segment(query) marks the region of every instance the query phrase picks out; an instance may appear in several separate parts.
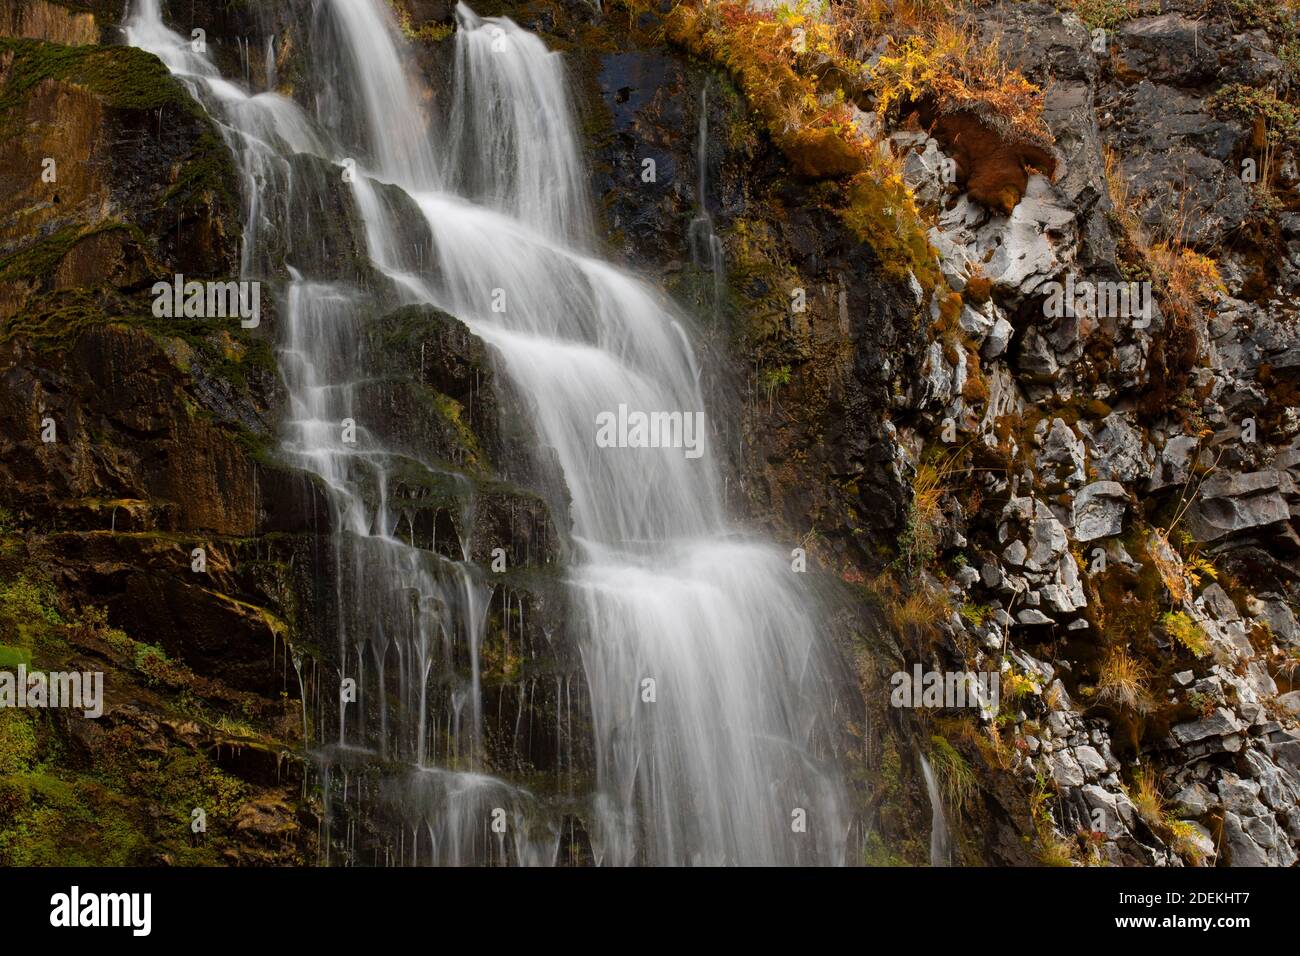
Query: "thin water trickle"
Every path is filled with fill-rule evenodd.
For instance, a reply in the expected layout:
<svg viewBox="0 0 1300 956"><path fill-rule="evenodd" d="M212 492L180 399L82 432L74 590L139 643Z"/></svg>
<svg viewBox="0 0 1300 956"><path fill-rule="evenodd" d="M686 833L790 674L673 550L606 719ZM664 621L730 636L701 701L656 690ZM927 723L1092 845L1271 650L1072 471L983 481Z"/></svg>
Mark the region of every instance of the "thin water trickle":
<svg viewBox="0 0 1300 956"><path fill-rule="evenodd" d="M935 775L929 762L923 753L918 753L919 759L932 811L932 820L930 850L930 865L936 867L946 867L951 865L952 847L950 832L944 810L941 793Z"/></svg>
<svg viewBox="0 0 1300 956"><path fill-rule="evenodd" d="M825 741L833 736L827 655L817 605L781 551L734 529L724 512L717 463L673 448L597 448L596 417L624 406L647 413L704 412L689 324L656 289L599 258L563 60L506 18L480 18L459 4L449 106L431 116L386 3L375 0L306 0L320 25L306 69L319 70L322 90L314 116L275 92L249 96L163 23L158 0L133 0L127 41L158 54L214 117L244 176L244 275L283 284L280 362L289 398L282 451L326 487L332 507L339 678L355 677L358 700L383 699L378 722L350 718L360 707L341 707L331 745L318 747L327 815L348 804L328 792L381 756L405 766L359 802L381 801L402 823L392 834L399 860L426 863L554 863L565 824L525 789L484 773L482 646L493 585L469 559L470 513L462 514L462 560L452 560L401 539L392 489L395 469L441 470L366 411L361 316L411 301L431 304L457 317L490 346L512 389L528 399L539 470L560 478L571 497L567 589L589 703L597 785L582 813L597 861L615 864L842 864L849 821L842 781ZM347 170L369 257L391 288L362 289L334 272L310 235L291 227L302 208L322 204L332 178ZM575 778L573 690L567 676L556 691L554 768ZM325 859L355 844L356 821L324 845ZM453 652L469 657L467 680L450 673ZM701 102L701 213L707 127ZM535 681L529 681L527 734L531 739ZM393 204L394 189L406 193L406 217ZM515 737L524 729L522 679ZM721 250L709 224L711 258ZM505 834L488 823L504 813ZM807 832L790 823L802 810Z"/></svg>
<svg viewBox="0 0 1300 956"><path fill-rule="evenodd" d="M711 273L713 280L711 307L712 318L715 322L719 319L725 286L725 261L722 240L715 232L707 201L708 137L708 108L707 87L701 89L696 150L697 183L696 192L697 214L689 226L688 237L693 264Z"/></svg>

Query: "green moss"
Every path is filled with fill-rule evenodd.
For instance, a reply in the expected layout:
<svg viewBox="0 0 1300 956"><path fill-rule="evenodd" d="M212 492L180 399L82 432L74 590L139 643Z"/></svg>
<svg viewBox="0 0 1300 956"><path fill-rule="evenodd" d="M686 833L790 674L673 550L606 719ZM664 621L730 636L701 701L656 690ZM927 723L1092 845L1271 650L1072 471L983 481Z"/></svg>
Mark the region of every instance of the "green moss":
<svg viewBox="0 0 1300 956"><path fill-rule="evenodd" d="M55 271L69 252L82 241L94 237L117 232L125 233L129 238L143 245L146 240L140 229L132 224L111 220L98 223L88 227L69 226L0 258L0 283L15 282L47 278Z"/></svg>
<svg viewBox="0 0 1300 956"><path fill-rule="evenodd" d="M736 315L744 320L743 333L751 344L765 343L772 347L766 357L768 364L780 367L787 357L805 358L809 356L788 356L786 350L795 346L789 330L789 319L794 289L804 287L805 282L791 263L769 222L781 220L785 211L779 208L754 210L754 214L734 220L726 236L729 285L733 291ZM713 276L707 273L703 278L707 283L704 293L712 296ZM806 308L811 309L811 303L805 303Z"/></svg>
<svg viewBox="0 0 1300 956"><path fill-rule="evenodd" d="M1215 113L1226 117L1257 122L1263 125L1268 144L1288 148L1300 147L1300 108L1282 99L1271 89L1234 84L1220 88L1206 100L1207 107Z"/></svg>
<svg viewBox="0 0 1300 956"><path fill-rule="evenodd" d="M1137 8L1131 5L1131 0L1073 0L1072 7L1085 25L1091 29L1101 28L1110 29L1127 20L1131 19L1137 15Z"/></svg>
<svg viewBox="0 0 1300 956"><path fill-rule="evenodd" d="M161 111L170 107L189 118L199 132L191 138L194 144L159 201L176 220L176 210L212 205L214 201L226 211L225 217L218 217L218 229L238 229L233 219L228 228L222 219L236 217L239 205L234 186L238 180L229 151L204 112L156 56L133 47L67 46L33 40L0 38L0 54L13 56L0 95L0 134L18 135L24 121L23 105L40 83L53 80L81 87L115 109ZM57 236L65 244L79 237L66 230ZM27 275L47 274L47 270L27 268Z"/></svg>
<svg viewBox="0 0 1300 956"><path fill-rule="evenodd" d="M873 830L867 835L863 852L863 864L870 867L905 867L910 865L907 860L890 850L881 836Z"/></svg>
<svg viewBox="0 0 1300 956"><path fill-rule="evenodd" d="M235 442L241 446L253 461L261 465L272 468L282 468L283 465L278 456L279 445L270 434L256 432L241 426L230 433ZM316 480L310 473L302 472L310 480Z"/></svg>
<svg viewBox="0 0 1300 956"><path fill-rule="evenodd" d="M80 227L71 225L31 245L19 249L0 259L0 283L39 279L51 275L75 244L86 232Z"/></svg>
<svg viewBox="0 0 1300 956"><path fill-rule="evenodd" d="M900 279L912 273L924 289L934 288L940 277L933 250L929 245L926 231L907 186L896 176L879 177L872 171L855 176L848 185L844 203L835 210L844 223L857 238L871 246L887 274Z"/></svg>
<svg viewBox="0 0 1300 956"><path fill-rule="evenodd" d="M31 716L25 712L8 708L0 710L0 776L24 772L30 769L36 758L38 747L37 738Z"/></svg>
<svg viewBox="0 0 1300 956"><path fill-rule="evenodd" d="M438 413L441 419L452 428L461 444L468 453L467 464L474 468L486 467L486 457L476 435L465 420L464 406L459 402L441 393L433 392L430 399L432 406Z"/></svg>
<svg viewBox="0 0 1300 956"><path fill-rule="evenodd" d="M5 123L13 123L12 112L44 80L57 80L84 87L113 107L144 110L174 107L199 116L199 109L179 82L172 77L163 63L153 54L128 46L107 47L89 46L72 47L26 39L0 38L0 54L12 54L13 59L0 99L0 114L9 117Z"/></svg>
<svg viewBox="0 0 1300 956"><path fill-rule="evenodd" d="M202 328L209 334L195 336L192 331L187 341L205 354L204 366L210 373L230 383L240 394L247 395L250 390L249 375L266 373L275 374L277 368L274 350L268 340L230 334L230 339L223 340L221 332L213 336L211 320L202 320L206 323Z"/></svg>
<svg viewBox="0 0 1300 956"><path fill-rule="evenodd" d="M4 645L0 645L0 668L15 668L19 666L29 666L31 662L31 650L27 648Z"/></svg>
<svg viewBox="0 0 1300 956"><path fill-rule="evenodd" d="M49 583L21 573L15 580L0 583L0 637L10 646L31 648L36 635L46 628L63 624L58 607L58 595Z"/></svg>
<svg viewBox="0 0 1300 956"><path fill-rule="evenodd" d="M1210 651L1210 642L1203 629L1184 611L1163 613L1160 620L1161 625L1172 638L1198 658L1208 655Z"/></svg>
<svg viewBox="0 0 1300 956"><path fill-rule="evenodd" d="M417 27L412 24L409 10L402 4L390 0L389 5L398 22L398 28L405 38L412 41L439 42L448 38L455 32L455 24L450 22L444 23L436 21L429 21ZM479 16L487 16L485 12L479 11Z"/></svg>
<svg viewBox="0 0 1300 956"><path fill-rule="evenodd" d="M196 143L190 159L182 165L176 180L163 194L159 205L166 205L180 201L181 205L194 202L206 202L206 197L213 196L226 210L239 210L239 199L232 185L239 181L229 150L217 134L208 126L205 118L205 129Z"/></svg>
<svg viewBox="0 0 1300 956"><path fill-rule="evenodd" d="M135 667L139 670L147 673L151 667L167 663L168 659L164 650L154 645L141 642L135 642L133 662Z"/></svg>
<svg viewBox="0 0 1300 956"><path fill-rule="evenodd" d="M60 289L33 296L3 326L0 341L8 341L21 336L40 349L68 348L82 329L104 321L105 305L101 297L89 289ZM133 224L116 221L106 221L87 227L74 226L65 228L0 258L0 286L11 283L27 283L46 288L64 259L82 242L115 233L124 242L146 251L149 244L139 228ZM143 253L146 266L150 263L147 251Z"/></svg>
<svg viewBox="0 0 1300 956"><path fill-rule="evenodd" d="M440 42L451 37L454 32L454 25L434 22L429 22L417 28L410 28L404 29L405 36L413 40L427 42Z"/></svg>
<svg viewBox="0 0 1300 956"><path fill-rule="evenodd" d="M0 777L0 864L11 866L123 866L144 863L152 846L135 815L136 811L125 798L81 777L71 782L45 773Z"/></svg>
<svg viewBox="0 0 1300 956"><path fill-rule="evenodd" d="M80 289L42 298L4 324L0 341L7 342L19 337L40 351L68 349L81 331L103 321L102 310L94 296Z"/></svg>
<svg viewBox="0 0 1300 956"><path fill-rule="evenodd" d="M159 768L151 783L158 788L158 795L177 820L187 827L195 808L203 809L210 822L219 823L232 820L247 791L245 784L216 767L202 754L173 748Z"/></svg>

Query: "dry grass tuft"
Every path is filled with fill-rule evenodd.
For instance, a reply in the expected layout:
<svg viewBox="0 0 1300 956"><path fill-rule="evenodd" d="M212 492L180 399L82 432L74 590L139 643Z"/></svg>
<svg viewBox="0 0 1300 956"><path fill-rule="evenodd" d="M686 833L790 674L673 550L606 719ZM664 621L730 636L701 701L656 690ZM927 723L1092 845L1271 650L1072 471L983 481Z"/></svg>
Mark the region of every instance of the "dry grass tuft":
<svg viewBox="0 0 1300 956"><path fill-rule="evenodd" d="M1131 785L1126 789L1137 810L1140 817L1152 827L1163 829L1165 824L1165 800L1159 789L1158 779L1155 770L1148 766L1134 772Z"/></svg>
<svg viewBox="0 0 1300 956"><path fill-rule="evenodd" d="M1148 690L1149 671L1145 665L1131 656L1125 647L1112 650L1103 663L1097 690L1097 701L1142 714L1151 707L1151 700Z"/></svg>

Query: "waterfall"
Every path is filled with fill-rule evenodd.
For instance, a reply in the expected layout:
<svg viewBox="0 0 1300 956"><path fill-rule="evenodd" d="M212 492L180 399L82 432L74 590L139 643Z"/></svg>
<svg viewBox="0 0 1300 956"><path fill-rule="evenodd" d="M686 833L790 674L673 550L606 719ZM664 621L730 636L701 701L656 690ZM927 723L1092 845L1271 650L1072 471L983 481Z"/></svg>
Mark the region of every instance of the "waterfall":
<svg viewBox="0 0 1300 956"><path fill-rule="evenodd" d="M707 87L701 89L696 154L697 177L696 202L698 213L691 223L688 232L688 238L693 264L707 270L713 275L712 303L712 316L715 322L719 317L725 281L725 266L722 241L715 233L711 216L707 204L707 178L708 110Z"/></svg>
<svg viewBox="0 0 1300 956"><path fill-rule="evenodd" d="M930 852L930 865L937 867L946 867L951 865L952 850L950 833L943 807L942 796L934 773L929 762L923 753L918 752L919 759L932 811L932 818Z"/></svg>
<svg viewBox="0 0 1300 956"><path fill-rule="evenodd" d="M554 863L562 825L534 792L485 766L479 656L493 584L484 570L402 541L392 494L395 473L413 469L464 480L421 454L376 411L360 355L365 317L405 303L425 303L457 317L488 345L510 388L527 401L538 470L566 488L571 502L565 581L589 704L596 777L594 792L577 795L598 863L774 865L843 862L850 817L833 747L829 657L815 599L782 551L735 528L724 513L707 425L694 447L604 447L599 425L629 410L680 423L707 421L686 319L656 289L600 257L563 62L536 37L504 18L481 18L459 5L450 104L438 111L406 66L406 52L383 0L285 0L310 5L316 94L312 111L274 92L252 93L230 82L163 22L158 0L133 0L127 41L158 54L211 114L230 146L244 177L244 273L282 288L278 354L289 398L282 453L325 485L332 507L339 677L353 678L363 699L378 697L378 727L355 704L313 721L311 748L320 765L328 814L377 800L396 821L392 858L401 863ZM358 283L331 266L305 216L324 204L339 174L346 180L380 283ZM557 748L573 766L568 681L556 687ZM450 661L468 656L470 674L443 693ZM387 771L382 786L362 785L359 774L382 759ZM504 816L505 834L485 824L493 814Z"/></svg>
<svg viewBox="0 0 1300 956"><path fill-rule="evenodd" d="M386 16L380 16L373 3L356 0L340 0L325 5L340 40L337 49L341 56L341 76L346 78L348 89L341 91L339 103L330 104L334 109L353 107L364 112L365 121L359 124L367 135L364 145L374 174L388 181L420 189L434 188L438 180L436 169L416 92L403 67L404 60L397 48L397 33ZM360 92L360 102L351 103L352 94Z"/></svg>

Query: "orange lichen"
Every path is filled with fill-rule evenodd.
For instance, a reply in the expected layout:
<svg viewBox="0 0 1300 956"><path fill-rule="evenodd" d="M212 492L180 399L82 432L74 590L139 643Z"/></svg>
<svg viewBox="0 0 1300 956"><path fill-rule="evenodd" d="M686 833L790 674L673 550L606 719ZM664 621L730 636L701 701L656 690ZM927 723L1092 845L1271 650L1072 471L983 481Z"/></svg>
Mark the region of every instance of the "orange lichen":
<svg viewBox="0 0 1300 956"><path fill-rule="evenodd" d="M737 0L725 0L702 8L686 2L673 9L664 20L665 37L671 42L727 68L770 137L798 175L813 179L848 180L836 211L855 237L871 246L887 271L902 278L910 271L929 287L939 274L926 239L926 230L896 162L884 154L858 127L853 106L846 101L843 84L862 73L861 66L838 52L833 25L808 21L799 14L756 12ZM817 54L823 69L800 71L812 51ZM833 69L825 68L827 56Z"/></svg>

